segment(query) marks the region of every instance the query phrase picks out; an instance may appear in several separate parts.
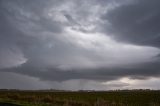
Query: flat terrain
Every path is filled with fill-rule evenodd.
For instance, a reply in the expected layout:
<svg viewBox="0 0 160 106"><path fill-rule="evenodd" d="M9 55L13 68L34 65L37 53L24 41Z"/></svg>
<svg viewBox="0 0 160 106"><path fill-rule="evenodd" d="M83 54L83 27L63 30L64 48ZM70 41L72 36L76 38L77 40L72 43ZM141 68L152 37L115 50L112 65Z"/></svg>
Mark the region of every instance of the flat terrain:
<svg viewBox="0 0 160 106"><path fill-rule="evenodd" d="M19 106L21 105L17 105L9 103L0 103L0 106Z"/></svg>
<svg viewBox="0 0 160 106"><path fill-rule="evenodd" d="M96 92L92 91L89 92L85 91L73 92L67 91L69 92L63 91L51 91L53 90L45 91L20 91L8 90L6 91L0 91L0 102L3 103L10 103L19 104L22 106L160 106L160 91L140 90L136 90L128 91L130 90L118 91L114 91ZM15 105L1 104L0 105L1 106L13 106Z"/></svg>

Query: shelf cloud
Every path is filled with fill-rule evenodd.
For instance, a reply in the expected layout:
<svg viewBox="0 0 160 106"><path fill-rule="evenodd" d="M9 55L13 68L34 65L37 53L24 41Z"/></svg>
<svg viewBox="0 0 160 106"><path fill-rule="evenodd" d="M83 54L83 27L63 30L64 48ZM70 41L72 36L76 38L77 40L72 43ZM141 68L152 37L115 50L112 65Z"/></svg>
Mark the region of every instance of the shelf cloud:
<svg viewBox="0 0 160 106"><path fill-rule="evenodd" d="M30 0L1 0L0 3L0 76L0 88L32 89L51 89L49 88L74 90L85 89L105 90L112 89L122 89L143 88L158 89L160 88L154 85L158 84L160 73L160 47L159 38L160 40L159 30L160 22L159 24L160 11L159 13L160 2L156 0L149 1L143 0L87 0L83 1L75 0Z"/></svg>

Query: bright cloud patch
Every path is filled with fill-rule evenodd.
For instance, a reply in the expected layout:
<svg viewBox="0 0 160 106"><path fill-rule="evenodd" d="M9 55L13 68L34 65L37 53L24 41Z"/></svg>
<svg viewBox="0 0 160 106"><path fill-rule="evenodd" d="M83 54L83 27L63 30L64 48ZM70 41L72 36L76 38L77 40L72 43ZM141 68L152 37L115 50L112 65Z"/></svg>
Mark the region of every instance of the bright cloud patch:
<svg viewBox="0 0 160 106"><path fill-rule="evenodd" d="M68 53L73 52L72 55L72 56L76 58L80 58L77 56L81 56L81 59L78 59L82 62L80 67L83 67L83 65L81 65L87 61L87 63L91 63L87 66L85 63L84 66L85 67L91 67L89 68L96 67L114 67L126 65L130 65L140 63L153 61L157 58L153 58L156 57L160 52L160 51L158 48L146 46L140 46L136 45L128 44L117 42L112 39L108 36L100 33L86 33L72 29L73 28L66 28L65 35L64 33L65 40L66 42L66 40L73 45L75 45L74 48L78 48L83 51L90 53L91 54L81 54L81 52L75 52L71 51ZM75 63L69 65L72 65L68 67L75 67L80 63L73 60L74 62ZM66 57L69 54L65 54ZM68 63L64 64L67 65Z"/></svg>
<svg viewBox="0 0 160 106"><path fill-rule="evenodd" d="M25 63L26 61L27 63L27 60L24 56L22 52L16 48L12 49L4 49L0 50L0 69L5 68L9 68L19 66Z"/></svg>

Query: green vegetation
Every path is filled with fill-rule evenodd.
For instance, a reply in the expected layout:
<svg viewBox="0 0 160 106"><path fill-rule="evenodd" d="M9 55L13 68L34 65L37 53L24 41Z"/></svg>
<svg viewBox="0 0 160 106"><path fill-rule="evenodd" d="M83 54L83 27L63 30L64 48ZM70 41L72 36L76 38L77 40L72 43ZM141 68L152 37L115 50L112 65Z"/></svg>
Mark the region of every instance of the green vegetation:
<svg viewBox="0 0 160 106"><path fill-rule="evenodd" d="M81 91L77 92L55 91L20 91L6 90L4 91L0 91L0 102L12 103L16 104L20 104L23 106L160 106L160 91L139 90L135 90L129 91L128 90L124 91L116 91L96 92L87 92Z"/></svg>

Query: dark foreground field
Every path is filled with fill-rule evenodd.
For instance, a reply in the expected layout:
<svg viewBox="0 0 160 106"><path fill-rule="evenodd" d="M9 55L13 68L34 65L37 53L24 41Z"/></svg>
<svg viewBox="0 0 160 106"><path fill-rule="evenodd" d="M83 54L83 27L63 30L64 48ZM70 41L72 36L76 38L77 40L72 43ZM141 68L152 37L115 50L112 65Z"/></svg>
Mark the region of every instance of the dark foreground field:
<svg viewBox="0 0 160 106"><path fill-rule="evenodd" d="M0 106L21 106L19 105L8 103L0 103Z"/></svg>
<svg viewBox="0 0 160 106"><path fill-rule="evenodd" d="M144 90L124 91L117 91L97 92L67 92L63 91L59 92L53 91L12 91L8 90L10 91L0 91L0 106L15 106L17 105L5 104L1 104L3 103L7 103L18 104L22 106L160 106L160 91L152 91Z"/></svg>

